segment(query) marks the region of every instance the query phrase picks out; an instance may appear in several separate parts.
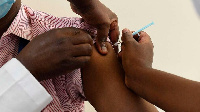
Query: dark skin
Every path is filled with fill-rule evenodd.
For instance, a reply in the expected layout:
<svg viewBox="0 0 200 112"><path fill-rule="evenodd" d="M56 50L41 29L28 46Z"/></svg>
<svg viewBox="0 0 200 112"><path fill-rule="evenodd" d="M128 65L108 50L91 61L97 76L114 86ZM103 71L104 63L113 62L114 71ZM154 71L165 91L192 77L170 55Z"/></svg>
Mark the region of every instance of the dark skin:
<svg viewBox="0 0 200 112"><path fill-rule="evenodd" d="M97 111L98 112L158 112L156 108L151 104L141 98L126 87L124 80L124 72L122 67L112 47L109 43L106 43L108 50L108 54L105 56L100 55L95 47L93 49L91 58L89 62L82 70L83 87L85 95L90 103L94 106Z"/></svg>
<svg viewBox="0 0 200 112"><path fill-rule="evenodd" d="M62 29L57 29L49 31L34 38L19 54L16 58L36 77L39 81L42 80L55 77L63 74L64 73L68 73L75 69L83 67L90 59L91 54L92 50L92 41L91 37L85 32L79 29L71 28L64 28ZM83 17L85 21L94 26L100 28L99 32L103 32L101 28L105 28L109 30L110 26L112 22L109 17L114 14L116 17L112 17L117 19L116 15L106 7L97 0L92 0L92 2L83 0L84 1L70 0L70 1L74 6L72 9ZM3 34L8 28L17 14L20 8L21 4L21 0L16 0L11 9L6 16L0 19L0 35L2 36ZM101 10L100 12L96 9L91 12L90 8L97 4L99 4L99 8L100 7L108 12L103 14ZM93 14L100 13L92 16L86 16L91 13L95 13ZM93 21L89 22L89 21L94 19L94 16L98 22ZM114 39L116 42L118 38L115 34L116 39ZM48 76L44 76L44 74L51 74ZM97 18L103 15L103 21L102 18ZM114 28L119 26L116 26L111 25ZM75 6L78 9L79 10L75 10ZM78 5L82 2L82 5ZM60 52L64 50L66 52ZM114 34L111 33L112 37ZM101 53L106 54L107 52ZM99 33L97 34L103 34Z"/></svg>
<svg viewBox="0 0 200 112"><path fill-rule="evenodd" d="M67 1L71 2L71 7L74 12L78 14L89 24L97 28L97 38L96 36L97 43L96 45L99 52L104 55L108 53L105 42L106 42L108 35L113 44L114 43L118 41L119 33L118 19L116 14L114 13L108 8L98 0L69 0ZM117 52L118 48L119 47L115 47L115 51Z"/></svg>
<svg viewBox="0 0 200 112"><path fill-rule="evenodd" d="M200 110L200 96L199 98L200 92L200 82L193 81L168 73L158 70L152 68L153 56L153 45L150 38L148 34L144 32L141 32L140 35L139 42L135 41L136 40L132 38L132 33L128 30L123 30L123 34L122 38L123 42L122 51L119 56L123 59L122 60L123 67L125 71L125 82L127 86L128 87L140 96L155 105L168 112L199 112Z"/></svg>
<svg viewBox="0 0 200 112"><path fill-rule="evenodd" d="M77 68L81 68L90 60L92 55L101 59L97 61L92 60L97 58L92 58L89 64L87 69L91 69L94 71L88 71L89 73L85 72L88 70L83 70L83 74L85 77L83 78L84 84L84 89L89 100L95 107L99 111L105 112L106 111L125 111L123 112L132 111L150 111L150 112L157 109L147 102L131 92L126 87L123 81L123 71L117 60L117 56L115 55L111 45L104 43L109 49L109 54L106 56L102 56L96 49L92 50L92 40L90 36L85 32L79 29L71 28L64 28L62 29L55 29L47 32L36 37L18 54L17 59L36 77L39 81L42 80L55 77L60 75L64 73L68 73ZM1 28L1 36L9 26L18 12L20 5L21 5L20 0L17 0L10 11L9 11L8 15L0 20L0 23L6 23ZM90 77L95 70L104 71L101 75L101 72L94 77ZM98 89L102 94L100 94L95 90L95 86L90 89L90 84L98 85ZM111 39L113 39L119 34L110 33ZM105 23L107 27L110 23L112 27L117 27L111 23L113 21L110 21ZM108 78L104 78L107 73L111 74ZM109 99L109 102L102 103L105 99ZM105 6L99 3L99 7L105 8ZM110 69L108 66L113 67L113 72L108 69ZM102 66L102 65L105 60L107 66ZM105 24L102 20L97 24ZM106 9L109 13L107 17L111 14L110 10ZM85 16L86 20L92 16ZM112 88L116 88L117 91L113 91ZM95 94L91 96L91 92L95 92ZM101 95L106 97L101 99ZM118 95L114 94L119 91ZM101 26L100 29L106 27ZM113 81L113 84L108 83ZM89 15L89 12L85 13ZM108 17L106 20L110 20ZM96 80L96 82L93 81Z"/></svg>
<svg viewBox="0 0 200 112"><path fill-rule="evenodd" d="M16 58L33 74L34 77L40 81L46 79L52 78L61 75L65 73L68 73L75 69L82 67L85 63L89 61L92 49L92 40L90 35L89 35L85 32L79 29L71 28L64 28L62 29L57 29L49 31L36 37L20 52ZM0 18L1 28L0 32L2 32L1 35L5 32L17 14L19 10L21 5L21 1L20 0L16 0L11 9L6 16L1 19ZM47 76L43 74L45 74L50 74Z"/></svg>
<svg viewBox="0 0 200 112"><path fill-rule="evenodd" d="M47 32L38 36L34 39L21 51L17 57L18 60L39 80L42 80L52 78L57 76L58 75L68 73L76 69L83 67L90 59L90 57L92 53L92 49L93 41L90 35L85 32L82 30L74 28L64 28L62 29L55 29Z"/></svg>
<svg viewBox="0 0 200 112"><path fill-rule="evenodd" d="M6 16L0 19L0 38L2 36L4 32L8 29L10 25L16 16L21 6L21 0L16 0L16 1L11 8L11 9Z"/></svg>

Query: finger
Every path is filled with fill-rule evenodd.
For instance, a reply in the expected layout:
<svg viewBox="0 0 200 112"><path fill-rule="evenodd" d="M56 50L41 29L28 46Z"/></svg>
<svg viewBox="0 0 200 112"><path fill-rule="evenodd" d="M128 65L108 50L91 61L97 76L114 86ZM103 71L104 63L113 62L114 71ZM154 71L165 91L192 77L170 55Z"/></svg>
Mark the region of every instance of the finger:
<svg viewBox="0 0 200 112"><path fill-rule="evenodd" d="M75 57L72 59L73 63L72 65L74 66L71 66L71 69L74 69L72 70L84 67L89 61L90 60L90 56L83 56L79 57Z"/></svg>
<svg viewBox="0 0 200 112"><path fill-rule="evenodd" d="M117 42L118 42L119 36L119 29L111 31L109 35L110 39L113 44ZM114 50L115 50L117 54L118 50L118 45L116 46L114 46Z"/></svg>
<svg viewBox="0 0 200 112"><path fill-rule="evenodd" d="M111 23L109 32L109 36L112 43L114 43L118 42L120 32L119 31L119 27L117 21L115 21ZM118 46L115 46L113 47L116 53L118 53Z"/></svg>
<svg viewBox="0 0 200 112"><path fill-rule="evenodd" d="M116 43L118 41L120 32L119 31L119 27L117 21L115 21L111 23L109 32L109 36L112 43Z"/></svg>
<svg viewBox="0 0 200 112"><path fill-rule="evenodd" d="M102 54L107 54L108 52L107 47L105 42L107 41L108 34L109 30L109 26L106 27L102 28L101 28L97 30L97 35L96 39L97 43L96 43L98 51Z"/></svg>
<svg viewBox="0 0 200 112"><path fill-rule="evenodd" d="M73 48L73 49L72 53L73 57L86 56L91 56L92 54L92 46L89 44L81 44L79 45L75 45Z"/></svg>
<svg viewBox="0 0 200 112"><path fill-rule="evenodd" d="M124 43L125 45L127 42L131 42L136 43L138 42L134 39L132 34L130 30L128 29L123 29L122 34L122 40Z"/></svg>
<svg viewBox="0 0 200 112"><path fill-rule="evenodd" d="M93 41L91 36L90 35L85 33L86 34L81 34L77 36L72 38L72 43L75 45L84 44L89 43L87 44L93 45ZM80 35L81 35L81 36L80 37Z"/></svg>
<svg viewBox="0 0 200 112"><path fill-rule="evenodd" d="M152 43L151 40L150 36L145 32L141 31L143 32L140 32L139 44L140 43Z"/></svg>
<svg viewBox="0 0 200 112"><path fill-rule="evenodd" d="M89 61L91 57L92 56L81 56L79 57L75 57L74 60L76 68L81 68L85 66L83 65L86 65Z"/></svg>

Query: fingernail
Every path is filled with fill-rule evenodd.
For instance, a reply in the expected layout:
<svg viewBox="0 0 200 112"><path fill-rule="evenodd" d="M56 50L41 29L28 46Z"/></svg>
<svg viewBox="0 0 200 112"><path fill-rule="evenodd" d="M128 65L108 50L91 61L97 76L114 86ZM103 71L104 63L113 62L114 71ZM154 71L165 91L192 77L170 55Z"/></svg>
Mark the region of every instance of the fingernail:
<svg viewBox="0 0 200 112"><path fill-rule="evenodd" d="M101 48L103 52L107 52L107 48L105 42L102 42L102 44Z"/></svg>
<svg viewBox="0 0 200 112"><path fill-rule="evenodd" d="M111 31L116 29L117 25L117 22L113 22L112 24L111 22L111 28L110 29Z"/></svg>
<svg viewBox="0 0 200 112"><path fill-rule="evenodd" d="M126 28L124 29L123 29L122 33L128 33L130 31Z"/></svg>

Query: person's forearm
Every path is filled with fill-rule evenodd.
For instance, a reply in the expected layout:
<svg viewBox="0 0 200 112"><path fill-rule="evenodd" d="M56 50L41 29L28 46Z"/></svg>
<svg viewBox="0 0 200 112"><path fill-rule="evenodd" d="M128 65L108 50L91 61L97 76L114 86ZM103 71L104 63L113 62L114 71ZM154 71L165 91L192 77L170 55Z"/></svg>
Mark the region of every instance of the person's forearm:
<svg viewBox="0 0 200 112"><path fill-rule="evenodd" d="M198 106L200 103L200 83L193 81L188 80L171 74L157 70L153 69L135 69L137 70L133 70L128 74L135 74L132 76L127 78L129 83L127 85L135 92L139 95L144 98L148 101L167 111L174 112L186 112L190 111L195 112L200 111L200 106Z"/></svg>

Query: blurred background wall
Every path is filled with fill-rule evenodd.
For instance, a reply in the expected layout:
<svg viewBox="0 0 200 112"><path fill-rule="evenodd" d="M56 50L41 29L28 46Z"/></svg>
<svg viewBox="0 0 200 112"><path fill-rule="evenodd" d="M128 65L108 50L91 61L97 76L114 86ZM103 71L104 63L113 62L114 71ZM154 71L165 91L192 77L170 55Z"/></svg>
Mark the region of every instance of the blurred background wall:
<svg viewBox="0 0 200 112"><path fill-rule="evenodd" d="M198 15L200 4L199 0L99 0L103 3L118 15L119 21L120 31L124 28L128 28L132 30L136 30L153 21L155 22L155 25L145 30L151 37L155 47L154 50L154 60L153 67L161 70L176 74L183 77L193 80L200 81L200 20ZM34 9L46 12L59 17L65 16L70 17L74 16L78 16L71 11L69 4L66 0L22 0L23 4L26 4ZM94 108L86 101L86 112L95 112ZM163 110L158 110L161 112ZM196 11L195 6L197 9Z"/></svg>

